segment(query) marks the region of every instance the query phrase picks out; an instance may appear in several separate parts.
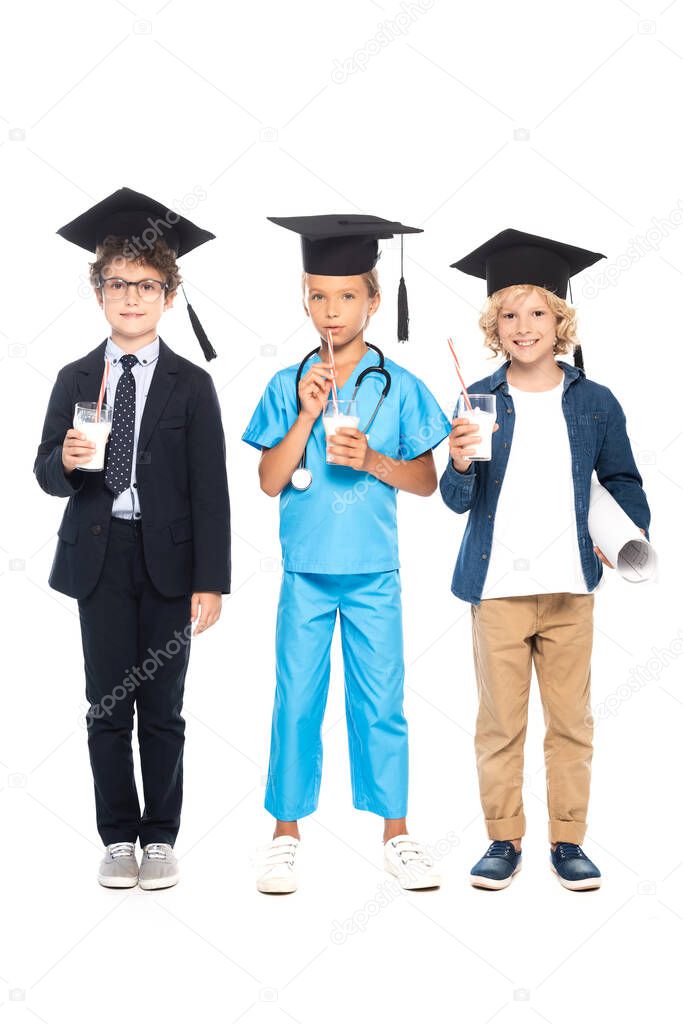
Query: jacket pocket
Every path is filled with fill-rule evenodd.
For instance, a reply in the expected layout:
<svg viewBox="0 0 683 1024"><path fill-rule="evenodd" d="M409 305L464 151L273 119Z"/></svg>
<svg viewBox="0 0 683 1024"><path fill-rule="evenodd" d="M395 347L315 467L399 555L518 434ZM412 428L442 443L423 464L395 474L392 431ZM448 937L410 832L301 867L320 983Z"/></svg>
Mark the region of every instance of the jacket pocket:
<svg viewBox="0 0 683 1024"><path fill-rule="evenodd" d="M174 543L182 543L192 540L192 521L191 516L187 518L171 523L169 527Z"/></svg>
<svg viewBox="0 0 683 1024"><path fill-rule="evenodd" d="M160 429L167 429L184 427L186 424L186 417L182 416L169 417L164 419L160 419L158 425Z"/></svg>
<svg viewBox="0 0 683 1024"><path fill-rule="evenodd" d="M604 439L608 417L607 410L590 410L577 416L579 428L583 436L584 451L586 455L596 458Z"/></svg>
<svg viewBox="0 0 683 1024"><path fill-rule="evenodd" d="M72 544L76 543L78 535L78 525L70 520L63 520L58 530L58 537L67 543Z"/></svg>

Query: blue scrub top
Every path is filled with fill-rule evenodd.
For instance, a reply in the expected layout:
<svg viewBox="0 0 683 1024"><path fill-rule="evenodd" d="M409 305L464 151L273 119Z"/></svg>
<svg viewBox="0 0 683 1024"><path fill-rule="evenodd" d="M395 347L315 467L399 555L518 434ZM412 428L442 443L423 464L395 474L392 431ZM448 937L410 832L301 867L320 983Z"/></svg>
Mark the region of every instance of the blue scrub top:
<svg viewBox="0 0 683 1024"><path fill-rule="evenodd" d="M396 488L366 472L326 463L326 444L321 415L309 435L306 464L313 476L311 487L300 492L288 484L280 494L280 535L285 571L339 574L382 572L399 568L396 510ZM384 359L393 384L368 433L369 447L393 458L412 459L437 446L450 433L450 423L424 382L390 359ZM258 449L274 447L283 439L297 418L295 382L298 364L277 372L268 384L242 439ZM381 374L369 374L363 381L356 396L360 430L366 427L386 382ZM351 399L358 375L367 367L378 363L377 353L369 349L338 393L340 399ZM319 358L316 354L304 367L303 374Z"/></svg>

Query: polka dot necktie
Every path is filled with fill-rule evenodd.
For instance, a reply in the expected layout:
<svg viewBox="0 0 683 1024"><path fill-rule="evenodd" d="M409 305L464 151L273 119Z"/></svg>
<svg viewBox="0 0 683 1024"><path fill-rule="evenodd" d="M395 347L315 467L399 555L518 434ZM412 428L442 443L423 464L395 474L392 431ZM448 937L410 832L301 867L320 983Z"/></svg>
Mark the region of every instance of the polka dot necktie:
<svg viewBox="0 0 683 1024"><path fill-rule="evenodd" d="M132 373L132 366L138 363L136 355L126 354L121 357L120 362L123 370L116 387L114 407L105 474L105 486L117 496L129 487L131 482L135 421L135 401L136 391L135 380Z"/></svg>

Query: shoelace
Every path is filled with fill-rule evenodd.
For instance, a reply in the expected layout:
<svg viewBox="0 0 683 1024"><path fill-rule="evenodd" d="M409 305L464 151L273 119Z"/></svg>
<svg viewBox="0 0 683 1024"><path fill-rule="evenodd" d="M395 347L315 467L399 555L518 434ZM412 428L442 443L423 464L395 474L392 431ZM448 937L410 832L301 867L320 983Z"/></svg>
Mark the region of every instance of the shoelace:
<svg viewBox="0 0 683 1024"><path fill-rule="evenodd" d="M166 860L168 852L164 845L159 843L153 843L146 846L144 851L147 857L152 860Z"/></svg>
<svg viewBox="0 0 683 1024"><path fill-rule="evenodd" d="M515 854L514 845L508 841L493 841L486 853L486 857L503 857L507 856L511 849Z"/></svg>
<svg viewBox="0 0 683 1024"><path fill-rule="evenodd" d="M135 844L130 842L118 842L110 845L108 849L112 859L117 859L121 857L129 857L134 856Z"/></svg>
<svg viewBox="0 0 683 1024"><path fill-rule="evenodd" d="M578 844L566 843L558 843L555 851L556 855L563 859L567 857L576 858L586 857L581 848Z"/></svg>
<svg viewBox="0 0 683 1024"><path fill-rule="evenodd" d="M397 842L392 841L392 845L396 851L400 861L405 867L415 867L419 865L428 868L433 867L432 862L426 851L422 845L412 840L400 840Z"/></svg>

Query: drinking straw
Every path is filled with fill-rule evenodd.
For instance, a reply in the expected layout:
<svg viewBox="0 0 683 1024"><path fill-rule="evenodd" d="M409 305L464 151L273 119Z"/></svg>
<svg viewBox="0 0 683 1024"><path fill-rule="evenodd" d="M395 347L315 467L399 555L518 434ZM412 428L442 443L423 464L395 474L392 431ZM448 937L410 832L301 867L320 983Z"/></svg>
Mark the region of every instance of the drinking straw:
<svg viewBox="0 0 683 1024"><path fill-rule="evenodd" d="M336 385L336 368L335 364L332 340L331 331L328 330L328 349L331 365L332 363L332 379L331 383L333 396L333 404L335 412L338 416L338 397Z"/></svg>
<svg viewBox="0 0 683 1024"><path fill-rule="evenodd" d="M469 398L461 371L459 361L456 354L452 338L448 337L448 344L455 363L456 371L462 386L462 393L468 410L472 411L472 405Z"/></svg>
<svg viewBox="0 0 683 1024"><path fill-rule="evenodd" d="M101 383L99 396L96 409L96 422L100 422L100 417L101 409L106 392L106 388L109 374L110 366L108 358L105 361L105 369L104 369Z"/></svg>

